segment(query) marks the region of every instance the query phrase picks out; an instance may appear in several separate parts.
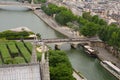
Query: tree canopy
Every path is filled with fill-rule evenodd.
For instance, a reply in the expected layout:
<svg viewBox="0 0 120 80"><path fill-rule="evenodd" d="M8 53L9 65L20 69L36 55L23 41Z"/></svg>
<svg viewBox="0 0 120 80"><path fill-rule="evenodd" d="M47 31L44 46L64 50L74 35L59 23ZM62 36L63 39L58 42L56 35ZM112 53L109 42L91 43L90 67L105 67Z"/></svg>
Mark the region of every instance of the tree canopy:
<svg viewBox="0 0 120 80"><path fill-rule="evenodd" d="M66 57L66 53L62 51L59 51L55 50L57 51L53 50L49 50L49 57L50 71L50 80L75 80L72 75L73 72L72 67L67 56Z"/></svg>

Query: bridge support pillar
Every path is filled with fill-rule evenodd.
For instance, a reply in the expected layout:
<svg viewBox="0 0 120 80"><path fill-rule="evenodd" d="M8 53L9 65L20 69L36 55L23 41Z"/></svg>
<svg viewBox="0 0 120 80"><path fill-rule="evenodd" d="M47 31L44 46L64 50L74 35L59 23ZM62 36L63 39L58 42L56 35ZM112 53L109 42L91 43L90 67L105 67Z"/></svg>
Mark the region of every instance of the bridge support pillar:
<svg viewBox="0 0 120 80"><path fill-rule="evenodd" d="M77 44L73 44L72 42L71 47L71 48L76 49L77 48Z"/></svg>
<svg viewBox="0 0 120 80"><path fill-rule="evenodd" d="M60 45L56 44L55 45L55 50L60 50Z"/></svg>

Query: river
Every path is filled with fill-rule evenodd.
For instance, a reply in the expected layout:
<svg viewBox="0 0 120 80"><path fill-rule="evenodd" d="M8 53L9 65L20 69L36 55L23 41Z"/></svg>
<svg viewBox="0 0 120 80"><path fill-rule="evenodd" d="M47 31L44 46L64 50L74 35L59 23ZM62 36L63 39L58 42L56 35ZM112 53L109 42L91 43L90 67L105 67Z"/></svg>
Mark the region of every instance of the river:
<svg viewBox="0 0 120 80"><path fill-rule="evenodd" d="M40 33L43 39L44 38L60 38L65 37L53 30L41 20L35 15L34 15L32 11L20 11L16 10L18 11L12 10L13 11L7 10L0 10L0 31L3 31L9 29L18 27L25 26L32 30L32 31L36 33ZM118 80L107 71L99 64L99 60L95 58L93 58L89 56L84 52L83 51L82 49L78 47L77 49L71 49L69 44L65 44L61 46L61 49L64 50L67 54L73 67L74 68L81 73L89 80Z"/></svg>

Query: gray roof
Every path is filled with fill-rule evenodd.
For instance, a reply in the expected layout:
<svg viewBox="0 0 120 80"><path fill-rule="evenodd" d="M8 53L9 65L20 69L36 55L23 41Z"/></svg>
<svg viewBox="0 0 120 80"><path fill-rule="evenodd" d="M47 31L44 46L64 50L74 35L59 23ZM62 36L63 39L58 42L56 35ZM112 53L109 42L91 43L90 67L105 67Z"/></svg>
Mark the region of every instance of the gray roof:
<svg viewBox="0 0 120 80"><path fill-rule="evenodd" d="M0 68L0 80L41 80L40 75L40 69L39 64L34 64L36 65L27 65L17 66L3 67Z"/></svg>

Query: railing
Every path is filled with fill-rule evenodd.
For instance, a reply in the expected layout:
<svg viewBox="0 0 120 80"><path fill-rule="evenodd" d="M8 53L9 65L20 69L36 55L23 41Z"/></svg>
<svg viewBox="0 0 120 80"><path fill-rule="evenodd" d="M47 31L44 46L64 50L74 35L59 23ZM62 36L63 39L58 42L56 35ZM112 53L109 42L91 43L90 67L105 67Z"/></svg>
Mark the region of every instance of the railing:
<svg viewBox="0 0 120 80"><path fill-rule="evenodd" d="M56 38L58 39L42 39L38 42L50 43L63 42L88 42L96 40L96 39L83 38L73 38L67 39L69 38L64 39L60 39Z"/></svg>

